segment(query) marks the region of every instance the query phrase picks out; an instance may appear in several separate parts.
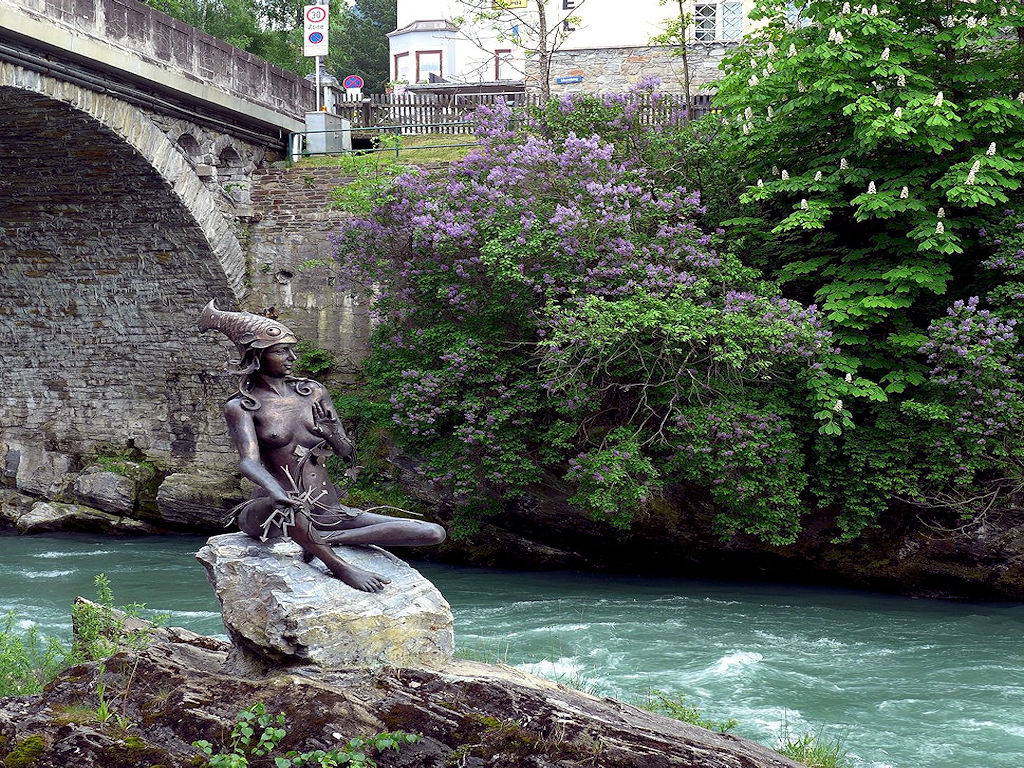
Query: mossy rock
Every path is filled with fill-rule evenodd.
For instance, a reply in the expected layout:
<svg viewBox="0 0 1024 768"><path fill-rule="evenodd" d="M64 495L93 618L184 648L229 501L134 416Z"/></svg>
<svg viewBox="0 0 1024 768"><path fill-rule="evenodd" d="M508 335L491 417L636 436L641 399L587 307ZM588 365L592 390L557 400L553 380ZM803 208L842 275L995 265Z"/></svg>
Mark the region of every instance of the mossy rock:
<svg viewBox="0 0 1024 768"><path fill-rule="evenodd" d="M34 735L17 742L14 748L4 759L4 768L31 768L39 758L45 754L47 747L47 743L42 735Z"/></svg>
<svg viewBox="0 0 1024 768"><path fill-rule="evenodd" d="M104 760L104 768L138 768L139 766L158 765L166 761L168 757L168 752L134 735L124 738L112 744L103 750Z"/></svg>

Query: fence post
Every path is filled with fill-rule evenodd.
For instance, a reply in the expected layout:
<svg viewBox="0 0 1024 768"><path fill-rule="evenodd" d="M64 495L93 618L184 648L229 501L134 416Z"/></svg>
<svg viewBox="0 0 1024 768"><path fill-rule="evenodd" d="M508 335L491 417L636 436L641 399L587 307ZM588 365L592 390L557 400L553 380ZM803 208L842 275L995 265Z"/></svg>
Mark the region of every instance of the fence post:
<svg viewBox="0 0 1024 768"><path fill-rule="evenodd" d="M366 128L371 127L371 100L368 98L364 98L361 103L361 113L362 127Z"/></svg>

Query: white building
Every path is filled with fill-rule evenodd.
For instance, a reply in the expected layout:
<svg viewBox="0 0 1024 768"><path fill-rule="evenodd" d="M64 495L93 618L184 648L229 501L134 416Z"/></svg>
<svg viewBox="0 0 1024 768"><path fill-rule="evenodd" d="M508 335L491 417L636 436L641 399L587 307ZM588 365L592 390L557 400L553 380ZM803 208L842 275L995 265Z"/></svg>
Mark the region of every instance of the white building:
<svg viewBox="0 0 1024 768"><path fill-rule="evenodd" d="M412 84L441 80L454 83L513 83L536 77L534 57L526 57L524 49L535 48L536 0L398 0L398 28L389 35L392 80ZM661 5L658 0L634 0L627 4L610 0L545 0L549 28L562 38L554 45L552 90L621 91L645 75L657 75L668 84L679 76L680 62L667 47L651 46L650 41L677 11L675 3ZM697 84L714 78L720 56L750 28L747 15L755 0L684 0L684 11L692 17L690 62ZM479 20L480 8L497 16L494 20Z"/></svg>

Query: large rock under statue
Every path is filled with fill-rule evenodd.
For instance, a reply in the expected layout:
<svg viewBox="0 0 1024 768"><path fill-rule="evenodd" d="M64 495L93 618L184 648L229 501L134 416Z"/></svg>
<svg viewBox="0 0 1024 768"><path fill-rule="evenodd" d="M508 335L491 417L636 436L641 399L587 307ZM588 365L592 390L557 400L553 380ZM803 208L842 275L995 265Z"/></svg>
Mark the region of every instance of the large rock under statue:
<svg viewBox="0 0 1024 768"><path fill-rule="evenodd" d="M349 563L377 573L391 580L380 594L357 591L333 578L320 562L303 563L301 547L288 540L262 543L242 533L213 536L195 556L203 563L220 602L224 623L235 646L271 665L314 665L327 669L364 666L432 667L451 659L454 647L453 618L449 605L434 585L403 561L377 547L335 547L338 554Z"/></svg>

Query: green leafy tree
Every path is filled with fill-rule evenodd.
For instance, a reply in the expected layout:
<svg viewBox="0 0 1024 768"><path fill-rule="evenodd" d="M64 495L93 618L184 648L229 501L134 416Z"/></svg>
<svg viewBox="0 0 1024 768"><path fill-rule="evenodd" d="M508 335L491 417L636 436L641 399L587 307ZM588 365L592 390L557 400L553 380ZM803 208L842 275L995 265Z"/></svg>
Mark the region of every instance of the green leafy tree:
<svg viewBox="0 0 1024 768"><path fill-rule="evenodd" d="M331 57L328 65L333 74L341 79L350 74L358 74L364 78L364 91L381 93L390 79L389 70L390 55L387 34L397 27L397 0L358 0L353 6L342 5L331 24Z"/></svg>
<svg viewBox="0 0 1024 768"><path fill-rule="evenodd" d="M1009 276L992 271L993 256L1007 248L992 234L999 225L1014 233L1024 174L1024 9L1019 3L994 0L888 0L862 5L823 0L787 3L782 0L760 0L752 17L761 24L727 60L717 100L731 134L725 139L735 165L746 177L745 210L730 222L754 262L785 283L789 295L821 306L843 351L839 363L850 379L835 395L851 405L862 428L817 447L819 497L846 507L850 532L869 522L895 495L921 502L946 497L951 483L970 497L980 485L1001 477L1004 490L1018 487L1020 458L1014 437L1020 405L1016 392L1020 348L1012 325L1021 308L1012 290L992 291ZM964 387L970 363L993 366L1005 383L992 403ZM944 326L951 316L970 327L961 338ZM996 422L975 433L970 424L996 415ZM977 373L988 384L993 374Z"/></svg>

